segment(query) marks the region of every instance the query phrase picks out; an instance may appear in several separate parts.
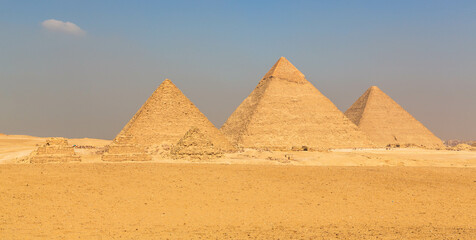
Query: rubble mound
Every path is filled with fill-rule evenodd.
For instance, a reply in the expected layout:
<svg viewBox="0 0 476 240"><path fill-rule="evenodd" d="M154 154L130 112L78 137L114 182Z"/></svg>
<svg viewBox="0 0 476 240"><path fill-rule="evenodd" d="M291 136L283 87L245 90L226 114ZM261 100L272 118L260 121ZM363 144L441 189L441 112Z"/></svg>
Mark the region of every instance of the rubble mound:
<svg viewBox="0 0 476 240"><path fill-rule="evenodd" d="M69 145L67 139L63 138L49 138L44 145L38 147L38 149L31 153L30 158L30 163L38 163L59 162L77 162L81 161L80 156L76 155L73 147Z"/></svg>
<svg viewBox="0 0 476 240"><path fill-rule="evenodd" d="M466 144L462 143L464 144L459 144L452 148L453 150L458 151L470 151L474 149L474 147L470 145Z"/></svg>

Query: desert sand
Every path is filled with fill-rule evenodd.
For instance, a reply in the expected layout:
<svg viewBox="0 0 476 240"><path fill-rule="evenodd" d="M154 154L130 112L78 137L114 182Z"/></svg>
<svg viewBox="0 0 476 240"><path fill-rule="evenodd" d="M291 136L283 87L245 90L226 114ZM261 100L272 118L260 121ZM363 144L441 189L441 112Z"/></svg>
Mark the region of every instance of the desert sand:
<svg viewBox="0 0 476 240"><path fill-rule="evenodd" d="M14 164L0 164L0 239L341 239L474 239L476 235L476 168L396 167L308 167L298 166L198 164L160 164L148 163L104 163L34 164L30 165Z"/></svg>
<svg viewBox="0 0 476 240"><path fill-rule="evenodd" d="M476 151L462 151L411 149L343 149L324 152L289 152L248 150L225 154L222 158L197 161L161 158L146 162L105 163L101 161L102 149L112 141L93 139L67 139L72 144L79 145L74 149L82 158L81 162L64 163L28 164L23 159L45 142L46 138L2 135L0 141L0 239L382 239L476 239Z"/></svg>
<svg viewBox="0 0 476 240"><path fill-rule="evenodd" d="M219 131L169 79L163 82L113 140L48 138L10 135L0 135L0 239L380 239L476 239L476 148L466 144L446 148L441 140L375 86L371 88L347 111L348 118L285 58L280 58L254 90L235 111Z"/></svg>
<svg viewBox="0 0 476 240"><path fill-rule="evenodd" d="M219 158L213 158L197 161L193 159L178 158L168 153L152 155L151 162L160 163L194 163L199 162L203 164L242 164L265 165L287 165L310 166L409 166L432 167L449 167L476 168L476 148L457 151L458 147L454 147L447 150L438 150L415 148L383 148L361 149L336 149L325 151L271 151L251 149L244 149L238 152L221 154ZM35 137L22 135L0 135L0 164L17 163L29 163L30 154L45 143L48 138ZM85 138L81 139L68 139L69 145L76 145L74 152L81 156L81 163L102 163L101 157L111 140Z"/></svg>

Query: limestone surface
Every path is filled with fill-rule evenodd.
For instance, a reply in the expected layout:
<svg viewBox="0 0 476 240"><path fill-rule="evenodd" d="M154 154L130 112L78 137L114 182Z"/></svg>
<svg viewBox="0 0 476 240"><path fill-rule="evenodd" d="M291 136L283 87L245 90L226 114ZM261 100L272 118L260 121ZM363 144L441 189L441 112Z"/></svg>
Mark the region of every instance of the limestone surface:
<svg viewBox="0 0 476 240"><path fill-rule="evenodd" d="M155 91L122 130L116 138L120 138L124 136L130 136L129 143L154 148L167 145L170 146L178 142L190 128L194 126L209 137L214 146L225 151L231 152L236 149L226 138L206 117L170 80L166 79Z"/></svg>
<svg viewBox="0 0 476 240"><path fill-rule="evenodd" d="M381 147L398 145L401 146L417 146L431 148L444 148L443 142L391 98L377 87L372 86L345 112L346 116L356 124L361 130L365 132L374 143Z"/></svg>
<svg viewBox="0 0 476 240"><path fill-rule="evenodd" d="M472 151L476 150L476 148L470 145L462 143L463 144L459 144L454 147L453 146L453 150L460 151L467 151L474 150Z"/></svg>
<svg viewBox="0 0 476 240"><path fill-rule="evenodd" d="M76 155L73 147L68 144L68 141L64 138L48 138L45 144L37 148L37 150L32 152L30 156L30 163L37 163L58 162L64 162L81 161L80 156Z"/></svg>
<svg viewBox="0 0 476 240"><path fill-rule="evenodd" d="M307 80L304 75L282 56L263 78L253 92L248 96L228 119L221 129L231 142L241 147L261 149L282 150L289 150L295 148L301 149L305 148L310 149L349 148L369 147L373 146L370 140L326 97Z"/></svg>
<svg viewBox="0 0 476 240"><path fill-rule="evenodd" d="M151 155L146 153L145 147L138 144L135 144L132 136L126 136L122 135L115 138L111 144L107 148L101 158L104 161L148 161L152 160Z"/></svg>
<svg viewBox="0 0 476 240"><path fill-rule="evenodd" d="M187 159L200 160L205 160L209 159L218 158L223 155L223 151L215 146L209 138L209 137L202 133L198 127L192 127L178 142L171 150L171 154L173 158Z"/></svg>

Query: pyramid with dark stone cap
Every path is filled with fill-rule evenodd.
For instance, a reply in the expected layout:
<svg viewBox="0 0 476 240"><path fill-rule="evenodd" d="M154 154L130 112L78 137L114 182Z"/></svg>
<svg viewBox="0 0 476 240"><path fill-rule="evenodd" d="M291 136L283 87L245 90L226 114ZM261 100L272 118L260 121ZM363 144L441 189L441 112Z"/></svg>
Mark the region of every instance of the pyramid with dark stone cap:
<svg viewBox="0 0 476 240"><path fill-rule="evenodd" d="M422 146L430 148L443 148L442 141L386 94L377 87L372 85L344 114L358 126L361 130L365 132L373 142L379 146L384 147L388 145L393 146L397 145L404 146Z"/></svg>
<svg viewBox="0 0 476 240"><path fill-rule="evenodd" d="M281 57L263 78L254 90L240 105L221 128L222 132L234 143L241 147L250 148L278 150L306 149L351 148L368 147L373 146L365 134L358 130L357 126L350 121L334 104L310 83L301 72L297 69L285 58Z"/></svg>
<svg viewBox="0 0 476 240"><path fill-rule="evenodd" d="M30 154L30 163L38 163L59 162L70 162L81 161L80 156L76 155L73 147L69 145L67 139L63 138L48 138L45 144L37 148L38 149Z"/></svg>
<svg viewBox="0 0 476 240"><path fill-rule="evenodd" d="M226 138L174 84L170 80L166 79L154 92L139 110L116 137L117 138L125 137L129 139L127 143L143 147L154 148L168 147L178 142L193 125L209 137L214 146L225 151L234 151L235 148Z"/></svg>
<svg viewBox="0 0 476 240"><path fill-rule="evenodd" d="M196 127L192 127L178 142L177 144L173 146L171 150L171 154L173 158L182 159L188 159L205 160L210 159L217 158L221 157L223 153L220 149L215 147L211 140Z"/></svg>

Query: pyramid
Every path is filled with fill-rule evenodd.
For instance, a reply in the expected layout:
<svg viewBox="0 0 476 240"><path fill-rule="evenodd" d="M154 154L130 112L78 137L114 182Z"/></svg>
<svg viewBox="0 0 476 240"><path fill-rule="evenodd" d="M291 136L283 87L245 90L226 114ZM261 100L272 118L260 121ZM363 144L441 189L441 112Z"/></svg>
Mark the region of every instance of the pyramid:
<svg viewBox="0 0 476 240"><path fill-rule="evenodd" d="M134 143L133 137L121 135L115 138L112 143L108 146L106 152L102 156L102 161L148 161L152 160L151 155L147 154L145 147Z"/></svg>
<svg viewBox="0 0 476 240"><path fill-rule="evenodd" d="M166 79L154 92L145 103L127 124L117 136L116 139L124 137L128 139L127 143L151 148L165 148L178 142L193 125L209 137L214 146L225 151L234 151L235 148L226 138L170 80Z"/></svg>
<svg viewBox="0 0 476 240"><path fill-rule="evenodd" d="M440 148L444 147L442 141L392 99L377 87L372 85L344 114L363 130L374 143L381 147L397 145L404 146L422 146L432 148Z"/></svg>
<svg viewBox="0 0 476 240"><path fill-rule="evenodd" d="M301 72L297 69L285 58L281 57L262 79L252 93L248 96L228 119L221 129L231 142L241 147L250 148L280 150L303 149L303 145L310 149L348 148L369 147L373 146L369 139L326 97L309 82Z"/></svg>
<svg viewBox="0 0 476 240"><path fill-rule="evenodd" d="M30 154L30 162L33 163L61 162L81 161L80 156L76 155L73 147L69 145L67 140L64 138L49 138L43 146L38 147L38 149Z"/></svg>
<svg viewBox="0 0 476 240"><path fill-rule="evenodd" d="M207 159L218 158L222 156L223 152L219 149L214 146L210 139L197 128L193 126L178 142L175 146L172 147L171 154L173 158L188 159L206 160Z"/></svg>

